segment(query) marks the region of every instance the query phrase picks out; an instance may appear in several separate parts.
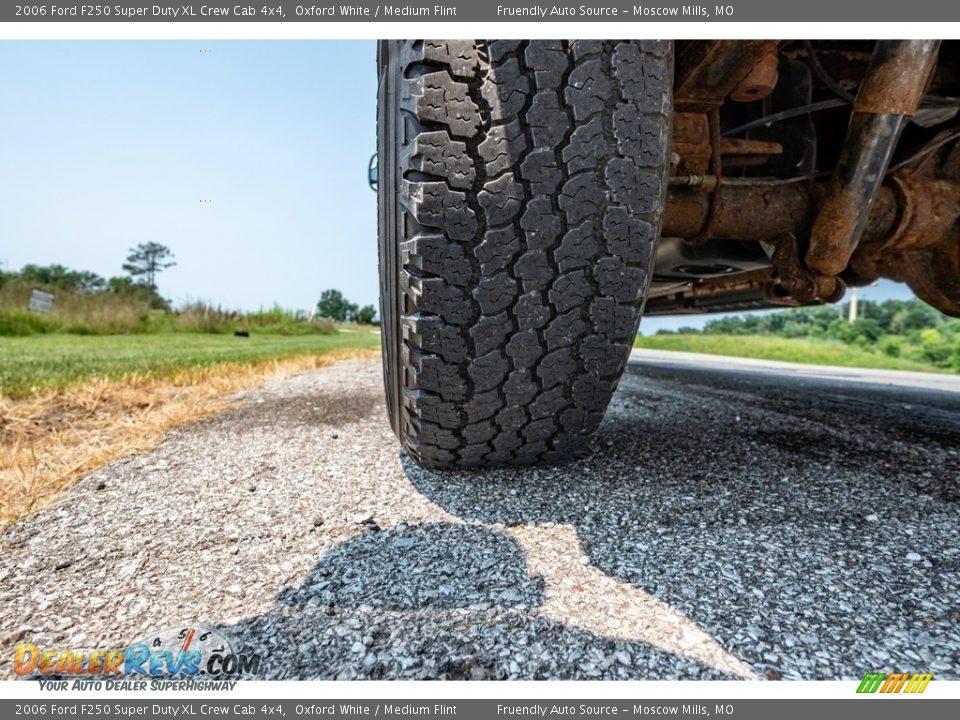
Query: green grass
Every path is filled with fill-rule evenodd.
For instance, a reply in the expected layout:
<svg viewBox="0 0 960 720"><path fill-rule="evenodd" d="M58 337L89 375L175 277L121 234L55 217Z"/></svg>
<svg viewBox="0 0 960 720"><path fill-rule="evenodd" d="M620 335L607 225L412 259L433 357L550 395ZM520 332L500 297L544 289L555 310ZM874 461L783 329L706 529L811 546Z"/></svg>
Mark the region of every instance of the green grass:
<svg viewBox="0 0 960 720"><path fill-rule="evenodd" d="M721 335L666 334L646 337L638 336L635 343L636 347L662 350L679 351L822 365L865 368L941 372L945 370L923 362L888 356L881 353L844 344L839 342L784 338L762 335Z"/></svg>
<svg viewBox="0 0 960 720"><path fill-rule="evenodd" d="M102 377L116 379L135 374L160 378L184 369L233 362L246 362L347 349L374 348L379 346L379 334L371 327L350 327L341 332L325 335L252 335L246 338L223 335L190 333L96 336L53 334L0 338L0 395L15 398L25 397L47 390L59 390L84 381Z"/></svg>

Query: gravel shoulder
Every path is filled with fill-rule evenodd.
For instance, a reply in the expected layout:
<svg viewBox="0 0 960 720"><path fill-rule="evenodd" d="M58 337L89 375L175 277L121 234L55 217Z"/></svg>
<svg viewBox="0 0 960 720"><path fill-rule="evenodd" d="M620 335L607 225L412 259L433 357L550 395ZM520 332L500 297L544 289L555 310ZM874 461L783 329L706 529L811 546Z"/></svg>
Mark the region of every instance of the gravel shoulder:
<svg viewBox="0 0 960 720"><path fill-rule="evenodd" d="M241 408L176 431L153 452L123 459L87 476L61 502L11 526L0 537L0 655L10 658L16 642L76 647L120 646L156 629L194 622L216 627L263 655L268 678L684 678L853 679L873 670L926 670L941 678L960 678L960 392L857 379L735 365L722 357L667 358L638 353L630 364L589 455L567 466L483 472L422 471L402 455L386 421L379 362L346 362L243 392Z"/></svg>

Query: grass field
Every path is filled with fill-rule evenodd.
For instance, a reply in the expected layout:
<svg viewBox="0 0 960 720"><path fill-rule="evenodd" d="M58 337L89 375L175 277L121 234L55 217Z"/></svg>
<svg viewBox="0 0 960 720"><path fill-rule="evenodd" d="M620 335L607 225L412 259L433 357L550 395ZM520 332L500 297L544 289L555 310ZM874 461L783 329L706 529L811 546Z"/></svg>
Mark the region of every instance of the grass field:
<svg viewBox="0 0 960 720"><path fill-rule="evenodd" d="M362 326L352 326L330 335L253 335L247 338L225 335L194 333L88 336L53 334L0 338L0 396L16 399L65 388L94 379L120 379L131 376L160 378L188 368L213 366L225 363L241 363L350 349L376 348L379 344L378 329Z"/></svg>
<svg viewBox="0 0 960 720"><path fill-rule="evenodd" d="M48 334L0 339L0 527L60 499L76 480L106 463L131 453L144 452L160 443L168 430L235 407L229 398L232 394L274 379L319 368L344 359L378 357L379 334L374 327L344 326L328 334L295 335L255 334L246 339L222 334L187 333L91 336Z"/></svg>
<svg viewBox="0 0 960 720"><path fill-rule="evenodd" d="M810 364L865 368L941 372L946 371L929 364L891 356L838 342L785 338L762 335L723 335L666 334L646 337L638 336L635 342L636 347L662 350L690 352Z"/></svg>

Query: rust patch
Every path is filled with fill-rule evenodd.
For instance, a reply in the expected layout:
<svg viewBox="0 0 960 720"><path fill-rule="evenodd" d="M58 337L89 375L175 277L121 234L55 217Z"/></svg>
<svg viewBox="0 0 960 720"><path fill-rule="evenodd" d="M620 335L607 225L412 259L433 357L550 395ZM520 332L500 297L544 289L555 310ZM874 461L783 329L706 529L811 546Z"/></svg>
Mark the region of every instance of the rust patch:
<svg viewBox="0 0 960 720"><path fill-rule="evenodd" d="M854 112L911 116L916 113L935 68L938 55L939 40L910 40L906 41L882 41L877 43L877 48L871 60L866 76L859 89L854 106Z"/></svg>
<svg viewBox="0 0 960 720"><path fill-rule="evenodd" d="M782 41L778 40L714 40L689 42L678 47L675 78L677 103L718 105L748 76L755 66L772 53L776 53Z"/></svg>
<svg viewBox="0 0 960 720"><path fill-rule="evenodd" d="M778 57L774 52L764 57L734 89L729 97L736 102L750 102L766 98L773 92L779 78L778 67Z"/></svg>
<svg viewBox="0 0 960 720"><path fill-rule="evenodd" d="M891 179L899 210L896 225L882 238L872 241L864 239L851 259L851 269L867 280L884 277L907 283L921 299L946 314L960 317L960 183L950 180L922 177L908 171L895 173Z"/></svg>

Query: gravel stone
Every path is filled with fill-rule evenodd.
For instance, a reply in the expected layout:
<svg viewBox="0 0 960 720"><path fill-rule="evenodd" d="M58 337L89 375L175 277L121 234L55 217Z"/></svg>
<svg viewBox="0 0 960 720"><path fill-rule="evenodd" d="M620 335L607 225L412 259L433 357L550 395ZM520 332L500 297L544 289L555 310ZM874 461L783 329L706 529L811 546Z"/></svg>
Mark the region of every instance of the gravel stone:
<svg viewBox="0 0 960 720"><path fill-rule="evenodd" d="M351 362L273 382L238 396L240 408L174 432L156 450L117 461L84 478L61 502L7 528L0 538L0 654L8 658L17 642L121 647L156 629L198 622L228 635L237 649L263 654L267 679L725 679L858 679L866 668L926 668L942 679L960 679L960 393L858 381L858 370L773 371L745 362L698 357L689 362L644 354L630 363L588 455L566 466L465 472L424 471L402 454L386 422L379 362Z"/></svg>

